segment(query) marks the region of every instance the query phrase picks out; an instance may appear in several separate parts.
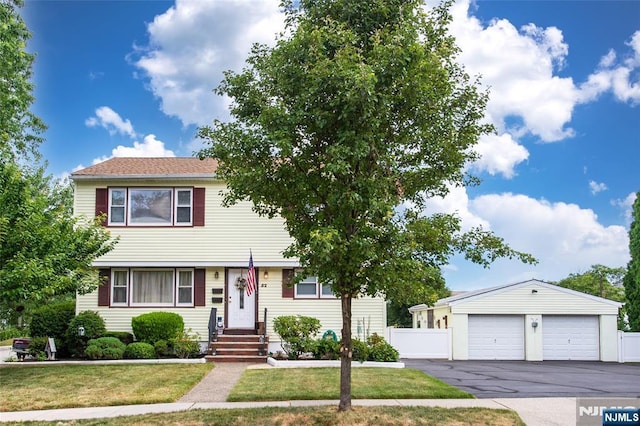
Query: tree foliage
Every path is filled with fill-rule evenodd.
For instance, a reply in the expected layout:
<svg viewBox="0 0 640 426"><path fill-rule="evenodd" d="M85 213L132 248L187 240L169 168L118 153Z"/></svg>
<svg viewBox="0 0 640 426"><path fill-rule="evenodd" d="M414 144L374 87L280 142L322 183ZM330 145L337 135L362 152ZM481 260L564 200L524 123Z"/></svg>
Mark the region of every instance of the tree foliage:
<svg viewBox="0 0 640 426"><path fill-rule="evenodd" d="M61 195L60 188L50 185L50 179L44 176L42 170L32 173L22 170L15 163L0 163L0 293L2 301L0 305L5 312L13 312L16 308L38 304L60 295L77 291L82 292L94 290L98 283L97 276L91 264L95 258L108 252L115 243L104 229L96 223L92 225L82 224L72 217L69 211L68 197Z"/></svg>
<svg viewBox="0 0 640 426"><path fill-rule="evenodd" d="M110 240L109 234L97 223L82 223L73 218L73 191L67 182L56 182L46 176L36 160L40 159L38 149L42 139L40 134L46 126L30 109L33 102L32 65L35 56L24 50L30 34L18 11L22 4L21 0L0 0L0 317L14 321L23 310L61 296L94 290L98 283L98 276L91 266L93 260L111 250L115 242Z"/></svg>
<svg viewBox="0 0 640 426"><path fill-rule="evenodd" d="M35 99L33 95L32 70L32 66L35 55L26 52L26 44L31 35L18 10L22 5L22 0L0 0L0 157L3 161L7 159L12 161L18 158L31 156L39 158L38 148L42 140L41 134L46 128L42 120L29 110Z"/></svg>
<svg viewBox="0 0 640 426"><path fill-rule="evenodd" d="M199 135L210 145L198 155L220 159L218 175L227 182L226 205L249 198L258 214L282 217L293 240L284 255L298 258L304 269L330 285L341 300L342 316L341 383L340 411L351 408L352 299L367 295L382 295L394 301L406 297L425 300L433 297L433 286L441 286L440 269L456 251L485 266L499 256L533 262L533 257L510 249L501 238L479 228L462 234L460 219L456 215L432 214L424 211L427 198L446 195L450 187L476 182L465 174L465 165L477 157L473 150L479 136L494 130L481 122L488 97L454 60L458 50L447 28L450 18L448 2L426 13L420 0L379 0L372 2L345 0L284 1L287 27L273 48L255 44L241 73L227 72L216 93L230 97L233 121L200 128Z"/></svg>
<svg viewBox="0 0 640 426"><path fill-rule="evenodd" d="M588 272L571 274L566 278L556 283L558 286L574 290L615 301L620 302L624 302L625 296L625 291L622 284L626 271L624 267L613 268L602 265L593 265ZM623 306L618 313L618 327L621 331L626 329L626 324L625 320L626 310Z"/></svg>
<svg viewBox="0 0 640 426"><path fill-rule="evenodd" d="M640 331L640 191L638 191L633 206L632 215L633 219L629 231L629 246L631 259L627 267L627 272L624 278L624 282L626 302L625 306L631 331Z"/></svg>

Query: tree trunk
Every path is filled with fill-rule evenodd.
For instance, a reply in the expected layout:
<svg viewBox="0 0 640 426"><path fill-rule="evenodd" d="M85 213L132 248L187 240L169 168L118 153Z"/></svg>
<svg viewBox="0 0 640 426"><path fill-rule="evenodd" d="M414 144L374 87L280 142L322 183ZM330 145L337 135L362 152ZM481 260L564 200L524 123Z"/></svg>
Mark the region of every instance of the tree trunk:
<svg viewBox="0 0 640 426"><path fill-rule="evenodd" d="M343 324L342 331L341 358L340 387L340 399L338 411L346 411L351 409L351 364L353 351L352 346L351 318L352 316L352 297L349 295L342 295L341 301L342 311L342 320Z"/></svg>

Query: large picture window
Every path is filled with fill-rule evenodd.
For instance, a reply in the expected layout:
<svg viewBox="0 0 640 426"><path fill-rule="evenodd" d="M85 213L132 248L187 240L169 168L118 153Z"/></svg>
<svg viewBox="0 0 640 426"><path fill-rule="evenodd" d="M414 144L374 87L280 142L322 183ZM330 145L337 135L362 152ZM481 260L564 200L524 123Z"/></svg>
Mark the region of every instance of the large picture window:
<svg viewBox="0 0 640 426"><path fill-rule="evenodd" d="M111 306L194 306L194 269L113 269L111 277Z"/></svg>
<svg viewBox="0 0 640 426"><path fill-rule="evenodd" d="M146 226L191 226L193 222L193 188L109 188L109 225Z"/></svg>

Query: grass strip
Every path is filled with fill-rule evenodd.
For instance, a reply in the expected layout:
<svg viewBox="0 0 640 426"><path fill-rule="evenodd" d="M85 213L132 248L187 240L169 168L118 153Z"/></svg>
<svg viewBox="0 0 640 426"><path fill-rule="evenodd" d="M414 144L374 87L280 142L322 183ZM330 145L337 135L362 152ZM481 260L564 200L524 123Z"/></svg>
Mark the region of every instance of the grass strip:
<svg viewBox="0 0 640 426"><path fill-rule="evenodd" d="M340 368L319 368L275 369L247 369L228 397L227 401L264 401L338 399L340 394ZM352 398L357 399L418 399L473 398L471 394L449 385L416 369L378 368L360 368L352 368Z"/></svg>
<svg viewBox="0 0 640 426"><path fill-rule="evenodd" d="M200 381L214 366L210 362L201 364L129 364L107 365L57 365L0 368L0 411L16 411L99 406L123 405L174 402Z"/></svg>

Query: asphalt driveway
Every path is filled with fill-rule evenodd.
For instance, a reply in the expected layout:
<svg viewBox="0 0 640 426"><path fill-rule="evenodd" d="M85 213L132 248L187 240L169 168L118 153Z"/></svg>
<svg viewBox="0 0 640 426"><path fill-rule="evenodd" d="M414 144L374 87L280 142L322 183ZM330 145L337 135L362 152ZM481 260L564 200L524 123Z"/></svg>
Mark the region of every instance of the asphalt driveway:
<svg viewBox="0 0 640 426"><path fill-rule="evenodd" d="M406 367L418 369L447 383L462 389L480 398L518 398L541 397L625 397L640 398L640 364L629 363L625 364L600 362L556 361L531 362L523 361L458 361L402 359Z"/></svg>

